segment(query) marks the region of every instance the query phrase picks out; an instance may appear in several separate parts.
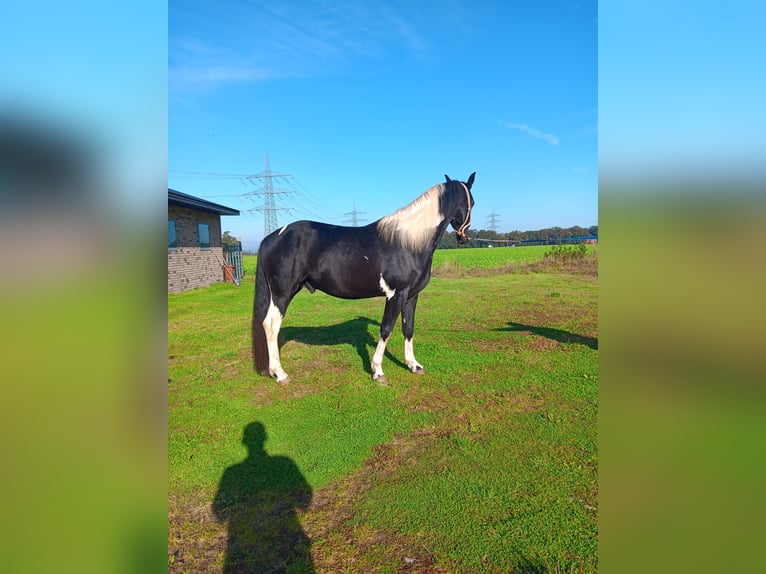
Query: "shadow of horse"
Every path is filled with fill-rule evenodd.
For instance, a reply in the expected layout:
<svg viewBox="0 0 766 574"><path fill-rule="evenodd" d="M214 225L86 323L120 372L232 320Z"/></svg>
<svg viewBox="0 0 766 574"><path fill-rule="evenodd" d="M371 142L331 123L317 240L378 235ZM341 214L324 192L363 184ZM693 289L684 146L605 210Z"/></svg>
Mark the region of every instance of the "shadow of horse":
<svg viewBox="0 0 766 574"><path fill-rule="evenodd" d="M300 525L296 511L308 508L312 498L312 489L292 459L284 456L270 456L263 447L267 437L264 425L254 421L244 428L242 442L249 452L246 459L227 468L223 473L213 505L214 513L218 521L227 523L228 537L223 570L225 574L294 572L313 574L314 566L310 551L310 541Z"/></svg>
<svg viewBox="0 0 766 574"><path fill-rule="evenodd" d="M508 322L508 327L494 329L494 331L527 332L566 344L580 344L596 350L598 349L598 339L554 328L529 325L513 322Z"/></svg>
<svg viewBox="0 0 766 574"><path fill-rule="evenodd" d="M372 374L371 357L378 342L370 332L369 326L380 326L380 322L364 317L358 317L339 324L328 326L294 327L288 326L281 329L279 337L279 344L280 348L290 340L309 345L324 346L349 345L354 347L362 362L363 369L368 373ZM394 363L409 370L405 363L393 356L387 349L384 355Z"/></svg>

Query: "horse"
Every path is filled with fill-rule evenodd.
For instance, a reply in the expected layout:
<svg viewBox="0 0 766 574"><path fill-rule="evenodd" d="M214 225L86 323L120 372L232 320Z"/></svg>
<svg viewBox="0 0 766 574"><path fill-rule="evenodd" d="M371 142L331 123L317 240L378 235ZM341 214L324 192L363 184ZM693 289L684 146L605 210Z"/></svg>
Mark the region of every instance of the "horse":
<svg viewBox="0 0 766 574"><path fill-rule="evenodd" d="M280 363L278 334L289 303L304 286L311 293L318 289L332 296L345 299L357 299L385 296L386 300L377 346L371 360L372 380L382 384L388 383L381 366L386 346L397 319L401 313L405 363L412 373L423 374L426 369L416 360L413 349L414 321L418 295L429 283L434 250L450 224L454 230L459 244L466 244L474 201L471 191L475 176L474 171L465 183L445 177L447 181L435 185L404 207L366 226L346 227L311 221L295 221L272 232L263 239L258 252L252 326L252 349L254 369L260 374L276 378L276 383L286 385L290 379Z"/></svg>

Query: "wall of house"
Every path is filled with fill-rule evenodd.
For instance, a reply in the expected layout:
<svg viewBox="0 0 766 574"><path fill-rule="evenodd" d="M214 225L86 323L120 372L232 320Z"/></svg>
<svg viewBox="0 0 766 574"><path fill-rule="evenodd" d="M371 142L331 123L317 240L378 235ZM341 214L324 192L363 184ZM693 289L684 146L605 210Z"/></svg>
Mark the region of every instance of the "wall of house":
<svg viewBox="0 0 766 574"><path fill-rule="evenodd" d="M222 265L223 256L220 215L169 205L167 218L176 220L176 231L178 243L178 249L168 249L168 292L179 292L212 284L224 280ZM205 223L209 224L210 242L210 249L199 249L198 223Z"/></svg>

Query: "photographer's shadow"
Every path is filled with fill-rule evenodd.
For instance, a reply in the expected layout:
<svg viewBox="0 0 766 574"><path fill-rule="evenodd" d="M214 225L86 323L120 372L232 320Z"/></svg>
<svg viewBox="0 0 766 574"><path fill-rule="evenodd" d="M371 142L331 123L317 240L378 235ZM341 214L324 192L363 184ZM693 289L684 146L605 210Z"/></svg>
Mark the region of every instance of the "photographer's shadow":
<svg viewBox="0 0 766 574"><path fill-rule="evenodd" d="M228 523L228 539L224 569L224 573L313 573L314 569L310 551L310 541L303 531L297 516L297 509L307 509L312 499L312 490L292 459L282 456L269 456L263 448L267 437L265 428L260 422L252 422L245 427L242 440L248 451L247 459L227 468L223 473L213 507L217 520Z"/></svg>

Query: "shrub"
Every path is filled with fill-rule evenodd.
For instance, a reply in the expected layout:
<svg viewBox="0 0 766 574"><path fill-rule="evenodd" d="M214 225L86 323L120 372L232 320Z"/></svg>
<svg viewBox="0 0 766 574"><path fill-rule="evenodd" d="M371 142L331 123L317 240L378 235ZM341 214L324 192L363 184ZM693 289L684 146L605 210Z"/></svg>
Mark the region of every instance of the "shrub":
<svg viewBox="0 0 766 574"><path fill-rule="evenodd" d="M586 245L581 243L576 245L556 245L552 246L551 250L545 253L544 258L551 258L557 260L566 261L584 259L586 255Z"/></svg>

